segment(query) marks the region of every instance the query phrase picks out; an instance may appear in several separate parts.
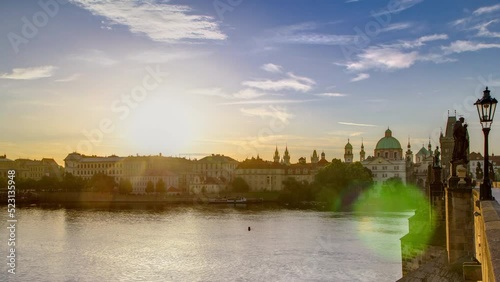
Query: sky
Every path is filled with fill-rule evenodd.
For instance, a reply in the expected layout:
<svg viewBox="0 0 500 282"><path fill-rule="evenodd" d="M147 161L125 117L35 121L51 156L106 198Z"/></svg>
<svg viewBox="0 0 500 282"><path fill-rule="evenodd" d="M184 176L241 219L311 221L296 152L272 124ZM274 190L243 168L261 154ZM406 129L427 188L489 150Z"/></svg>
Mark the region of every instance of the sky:
<svg viewBox="0 0 500 282"><path fill-rule="evenodd" d="M388 126L405 149L409 139L414 153L430 141L435 148L449 115L463 116L468 124L471 151L483 151L483 136L474 103L488 85L493 97L500 98L500 1L358 0L206 0L167 1L50 0L28 1L6 0L0 2L0 153L10 158L54 158L61 166L66 155L75 151L88 155L157 155L199 158L209 154L224 154L239 160L258 156L271 161L276 146L281 155L287 145L293 163L303 156L309 160L313 150L324 151L328 160L343 157L345 143L351 142L357 160L362 141L369 156ZM500 121L498 116L490 135L490 152L500 153Z"/></svg>

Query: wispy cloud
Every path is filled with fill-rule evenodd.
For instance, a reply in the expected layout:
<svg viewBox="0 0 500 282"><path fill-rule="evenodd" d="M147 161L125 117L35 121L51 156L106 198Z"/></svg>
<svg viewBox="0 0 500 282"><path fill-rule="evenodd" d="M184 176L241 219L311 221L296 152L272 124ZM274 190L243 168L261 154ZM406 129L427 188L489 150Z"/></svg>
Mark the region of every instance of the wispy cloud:
<svg viewBox="0 0 500 282"><path fill-rule="evenodd" d="M250 116L256 116L264 118L264 117L268 117L272 118L277 119L285 123L289 123L287 122L294 116L288 112L285 108L273 106L268 106L268 107L246 108L241 108L240 111L241 112L245 115Z"/></svg>
<svg viewBox="0 0 500 282"><path fill-rule="evenodd" d="M477 9L473 12L473 15L481 15L494 12L496 11L500 11L500 4L496 4L496 5L482 7Z"/></svg>
<svg viewBox="0 0 500 282"><path fill-rule="evenodd" d="M391 1L391 9L387 8L387 7L375 13L373 13L373 16L378 16L388 14L394 14L399 13L412 7L424 1L422 0L394 0L396 1Z"/></svg>
<svg viewBox="0 0 500 282"><path fill-rule="evenodd" d="M371 69L388 70L392 70L408 68L416 62L418 58L418 52L414 51L410 52L404 52L395 48L370 47L357 56L358 60L344 64L347 69L353 71L362 71Z"/></svg>
<svg viewBox="0 0 500 282"><path fill-rule="evenodd" d="M488 37L500 38L500 32L498 32L490 31L489 26L493 24L498 23L500 22L500 20L496 19L483 23L481 23L473 27L472 29L477 29L478 31L477 36Z"/></svg>
<svg viewBox="0 0 500 282"><path fill-rule="evenodd" d="M316 96L327 97L344 97L348 95L349 94L339 93L329 92L327 93L323 93L315 94Z"/></svg>
<svg viewBox="0 0 500 282"><path fill-rule="evenodd" d="M348 35L328 34L315 32L313 31L321 26L316 23L308 22L299 24L282 27L276 29L272 31L273 35L271 41L282 43L299 44L322 45L342 45L355 44L360 36L354 35Z"/></svg>
<svg viewBox="0 0 500 282"><path fill-rule="evenodd" d="M226 93L222 88L218 88L217 87L213 88L205 88L193 89L189 91L190 93L202 95L206 96L210 96L219 97L227 99L251 99L259 97L267 95L266 94L266 93L258 91L254 89L249 88L245 88L234 93L230 94Z"/></svg>
<svg viewBox="0 0 500 282"><path fill-rule="evenodd" d="M267 94L254 89L246 88L243 89L233 94L234 99L235 98L242 99L251 99L259 97L264 96Z"/></svg>
<svg viewBox="0 0 500 282"><path fill-rule="evenodd" d="M67 77L55 80L55 82L68 82L73 81L80 77L82 75L80 74L73 74Z"/></svg>
<svg viewBox="0 0 500 282"><path fill-rule="evenodd" d="M0 74L0 78L4 79L25 80L32 80L50 77L52 76L57 68L49 65L49 66L32 67L26 68L14 68L10 73L6 73Z"/></svg>
<svg viewBox="0 0 500 282"><path fill-rule="evenodd" d="M315 81L309 78L295 75L292 73L287 73L287 78L276 80L255 80L243 81L242 85L266 91L294 90L295 91L306 92L312 89L312 88L315 83Z"/></svg>
<svg viewBox="0 0 500 282"><path fill-rule="evenodd" d="M385 27L380 29L380 32L387 32L399 30L402 30L410 28L414 26L412 23L404 22L406 23L396 23L390 24Z"/></svg>
<svg viewBox="0 0 500 282"><path fill-rule="evenodd" d="M355 78L351 79L351 82L356 82L367 79L370 77L370 74L366 73L359 73Z"/></svg>
<svg viewBox="0 0 500 282"><path fill-rule="evenodd" d="M274 104L296 104L310 102L317 101L320 99L307 99L303 100L295 99L265 99L261 100L250 100L238 101L222 103L220 105L252 105L261 104L265 105Z"/></svg>
<svg viewBox="0 0 500 282"><path fill-rule="evenodd" d="M148 64L152 64L165 63L178 60L182 60L191 59L209 54L207 52L193 51L165 51L149 50L129 56L129 59L140 62Z"/></svg>
<svg viewBox="0 0 500 282"><path fill-rule="evenodd" d="M420 37L414 40L400 40L394 43L368 47L358 54L356 56L356 60L345 63L337 63L337 65L345 66L348 70L358 72L372 69L381 70L395 70L408 68L418 61L432 61L436 63L440 63L452 61L445 58L443 54L421 54L419 48L423 47L428 42L448 39L448 35L444 34L433 34ZM361 75L362 74L352 80L353 82L368 78L366 75Z"/></svg>
<svg viewBox="0 0 500 282"><path fill-rule="evenodd" d="M449 54L454 53L460 53L464 52L477 51L482 49L499 48L500 48L500 44L498 43L484 43L469 41L458 40L454 42L453 42L448 46L443 46L441 47L444 52Z"/></svg>
<svg viewBox="0 0 500 282"><path fill-rule="evenodd" d="M207 96L212 96L224 98L233 98L233 96L226 93L221 89L223 88L214 87L216 88L202 88L192 89L189 91L190 93L202 95Z"/></svg>
<svg viewBox="0 0 500 282"><path fill-rule="evenodd" d="M357 123L347 122L338 122L338 124L353 126L366 127L376 127L376 125L368 124Z"/></svg>
<svg viewBox="0 0 500 282"><path fill-rule="evenodd" d="M275 73L281 73L282 71L282 66L270 63L264 65L262 65L261 68L262 69L268 72Z"/></svg>
<svg viewBox="0 0 500 282"><path fill-rule="evenodd" d="M107 66L105 67L111 66L117 63L117 61L112 59L103 51L94 49L89 49L91 50L86 50L78 54L74 54L69 57L70 59L79 61L87 63L94 64L102 66Z"/></svg>
<svg viewBox="0 0 500 282"><path fill-rule="evenodd" d="M127 26L132 33L144 35L155 41L166 42L173 43L171 42L202 40L222 40L226 39L226 35L221 32L218 24L212 17L208 16L195 14L195 11L186 5L178 5L170 4L169 1L157 2L122 1L102 0L69 0L72 2L96 15L104 17L112 24L117 24Z"/></svg>

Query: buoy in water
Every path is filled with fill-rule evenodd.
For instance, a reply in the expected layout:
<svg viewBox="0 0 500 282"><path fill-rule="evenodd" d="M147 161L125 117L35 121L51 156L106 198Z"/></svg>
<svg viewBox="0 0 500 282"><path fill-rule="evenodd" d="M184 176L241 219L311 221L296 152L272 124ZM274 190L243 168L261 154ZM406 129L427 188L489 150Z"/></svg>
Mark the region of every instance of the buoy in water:
<svg viewBox="0 0 500 282"><path fill-rule="evenodd" d="M251 231L251 227L248 227L248 231Z"/></svg>

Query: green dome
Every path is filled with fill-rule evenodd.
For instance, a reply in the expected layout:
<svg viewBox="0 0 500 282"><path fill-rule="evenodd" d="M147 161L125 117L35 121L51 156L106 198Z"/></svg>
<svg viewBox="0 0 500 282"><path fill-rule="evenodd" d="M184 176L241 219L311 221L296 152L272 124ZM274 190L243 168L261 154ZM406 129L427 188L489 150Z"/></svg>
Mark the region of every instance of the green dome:
<svg viewBox="0 0 500 282"><path fill-rule="evenodd" d="M345 149L352 149L353 148L349 141L348 142L345 146Z"/></svg>
<svg viewBox="0 0 500 282"><path fill-rule="evenodd" d="M387 129L385 133L385 137L381 138L378 142L376 146L376 150L379 149L402 149L402 148L399 141L396 138L392 137L392 131L389 129Z"/></svg>

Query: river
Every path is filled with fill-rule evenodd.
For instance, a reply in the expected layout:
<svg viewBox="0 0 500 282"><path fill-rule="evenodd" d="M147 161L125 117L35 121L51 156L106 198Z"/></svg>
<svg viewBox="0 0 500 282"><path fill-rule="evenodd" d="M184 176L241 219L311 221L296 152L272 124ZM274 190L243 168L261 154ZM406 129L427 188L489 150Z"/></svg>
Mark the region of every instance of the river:
<svg viewBox="0 0 500 282"><path fill-rule="evenodd" d="M91 209L43 208L18 208L16 231L16 275L7 273L8 266L3 262L1 276L13 281L395 281L401 277L400 238L408 232L407 218L413 213L387 213L367 214L348 212L322 212L261 207L205 206L199 205L156 208L95 208ZM2 255L6 263L8 230L4 226L0 233L3 242ZM6 212L1 215L4 223L8 227Z"/></svg>

